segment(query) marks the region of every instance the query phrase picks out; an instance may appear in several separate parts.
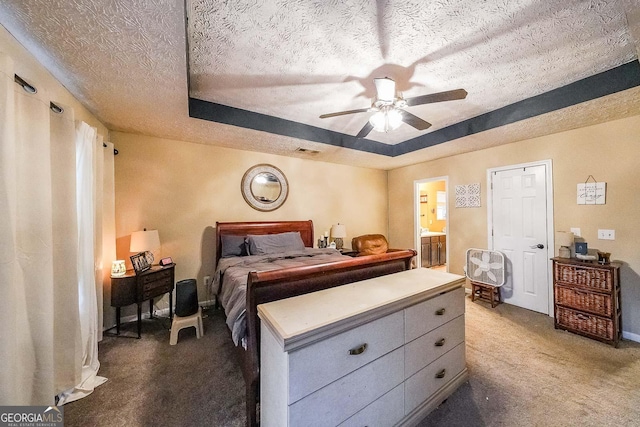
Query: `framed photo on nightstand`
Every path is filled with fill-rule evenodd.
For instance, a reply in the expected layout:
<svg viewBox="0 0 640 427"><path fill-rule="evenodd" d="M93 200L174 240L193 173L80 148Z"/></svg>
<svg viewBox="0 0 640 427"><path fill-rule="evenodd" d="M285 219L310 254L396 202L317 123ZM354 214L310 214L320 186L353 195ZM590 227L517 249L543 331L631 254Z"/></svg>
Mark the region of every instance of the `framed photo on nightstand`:
<svg viewBox="0 0 640 427"><path fill-rule="evenodd" d="M130 257L132 264L134 270L136 274L139 274L150 269L151 265L148 262L145 252L142 252L137 254Z"/></svg>

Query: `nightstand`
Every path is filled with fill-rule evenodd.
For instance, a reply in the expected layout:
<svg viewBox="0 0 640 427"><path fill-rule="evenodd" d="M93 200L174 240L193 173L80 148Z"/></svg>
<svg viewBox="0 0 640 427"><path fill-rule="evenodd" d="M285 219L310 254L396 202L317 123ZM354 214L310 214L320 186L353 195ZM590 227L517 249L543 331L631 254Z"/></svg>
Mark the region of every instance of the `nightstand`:
<svg viewBox="0 0 640 427"><path fill-rule="evenodd" d="M172 293L175 281L174 278L175 264L165 266L154 266L149 270L136 275L133 270L128 270L124 276L120 277L111 277L111 306L116 307L116 331L119 336L120 330L120 325L121 307L133 304L137 304L137 324L138 338L141 338L141 308L144 301L149 300L150 316L153 319L153 298L169 293L169 312L170 320L173 316L172 305Z"/></svg>

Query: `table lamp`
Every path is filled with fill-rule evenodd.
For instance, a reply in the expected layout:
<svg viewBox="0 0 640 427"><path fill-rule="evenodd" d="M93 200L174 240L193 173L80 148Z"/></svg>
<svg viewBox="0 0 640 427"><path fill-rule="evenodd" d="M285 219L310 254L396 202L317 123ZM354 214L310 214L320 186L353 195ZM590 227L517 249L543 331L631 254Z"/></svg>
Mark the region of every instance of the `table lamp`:
<svg viewBox="0 0 640 427"><path fill-rule="evenodd" d="M338 224L332 226L331 230L331 234L334 239L334 241L336 244L336 249L338 249L339 250L343 248L343 240L346 236L346 226L338 223Z"/></svg>
<svg viewBox="0 0 640 427"><path fill-rule="evenodd" d="M160 247L160 243L158 230L146 230L146 228L142 231L136 231L131 234L130 252L138 253L147 251L152 252Z"/></svg>
<svg viewBox="0 0 640 427"><path fill-rule="evenodd" d="M574 240L574 236L573 232L558 231L560 232L556 232L556 245L560 246L558 253L559 257L566 258L571 258L571 249L569 249L573 246Z"/></svg>

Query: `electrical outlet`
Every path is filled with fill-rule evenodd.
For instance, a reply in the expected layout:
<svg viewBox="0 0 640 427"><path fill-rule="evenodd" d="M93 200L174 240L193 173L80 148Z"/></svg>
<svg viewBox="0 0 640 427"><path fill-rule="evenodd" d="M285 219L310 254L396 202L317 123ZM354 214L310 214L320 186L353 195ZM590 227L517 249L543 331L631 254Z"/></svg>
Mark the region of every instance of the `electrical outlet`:
<svg viewBox="0 0 640 427"><path fill-rule="evenodd" d="M607 229L598 229L598 239L603 240L615 240L615 230Z"/></svg>
<svg viewBox="0 0 640 427"><path fill-rule="evenodd" d="M211 283L211 276L204 276L205 285L207 288L210 287Z"/></svg>
<svg viewBox="0 0 640 427"><path fill-rule="evenodd" d="M580 228L572 227L574 228L570 228L570 230L574 235L576 237L581 237L581 230Z"/></svg>

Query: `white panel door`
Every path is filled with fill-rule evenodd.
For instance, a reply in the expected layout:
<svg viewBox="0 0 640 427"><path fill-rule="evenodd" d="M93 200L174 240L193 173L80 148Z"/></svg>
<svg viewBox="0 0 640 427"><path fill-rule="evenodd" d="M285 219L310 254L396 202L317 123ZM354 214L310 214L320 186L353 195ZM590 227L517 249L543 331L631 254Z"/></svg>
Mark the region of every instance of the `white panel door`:
<svg viewBox="0 0 640 427"><path fill-rule="evenodd" d="M504 253L507 259L507 280L501 291L504 302L546 314L548 314L549 298L547 247L547 204L546 165L535 166L492 172L492 187L493 249Z"/></svg>

